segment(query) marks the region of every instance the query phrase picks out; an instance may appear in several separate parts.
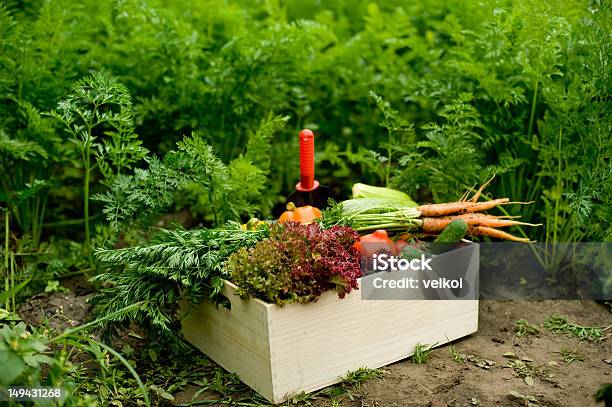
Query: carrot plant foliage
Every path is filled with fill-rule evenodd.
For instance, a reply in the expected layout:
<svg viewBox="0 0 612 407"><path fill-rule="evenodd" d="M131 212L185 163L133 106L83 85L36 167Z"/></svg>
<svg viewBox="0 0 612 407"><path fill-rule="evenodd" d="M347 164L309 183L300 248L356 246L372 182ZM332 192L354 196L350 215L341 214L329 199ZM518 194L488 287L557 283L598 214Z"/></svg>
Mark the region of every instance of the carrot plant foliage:
<svg viewBox="0 0 612 407"><path fill-rule="evenodd" d="M68 2L62 0L37 3L4 2L0 8L0 141L3 206L10 207L12 228L38 242L42 237L58 233L50 224L84 218L91 211L91 228L105 228L104 218L115 227L132 219L141 227L151 223L132 218L188 208L207 225L255 213L265 216L293 189L297 168L295 131L308 125L316 130L320 180L336 187L340 200L355 180L395 185L418 199L428 201L454 199L495 172L498 176L489 193L539 203L521 210L528 221L547 225L531 234L533 239L552 241L606 240L610 238L610 136L612 129L610 101L611 13L608 1L454 1L424 0L416 2L353 0L327 4L312 1L258 2L175 1ZM201 159L178 171L179 160L214 154L217 161L205 160L211 173L196 174ZM231 197L237 207L215 212L220 201L228 201L220 184L233 184ZM92 232L85 246L101 243L100 233ZM146 188L159 189L160 196L147 195Z"/></svg>

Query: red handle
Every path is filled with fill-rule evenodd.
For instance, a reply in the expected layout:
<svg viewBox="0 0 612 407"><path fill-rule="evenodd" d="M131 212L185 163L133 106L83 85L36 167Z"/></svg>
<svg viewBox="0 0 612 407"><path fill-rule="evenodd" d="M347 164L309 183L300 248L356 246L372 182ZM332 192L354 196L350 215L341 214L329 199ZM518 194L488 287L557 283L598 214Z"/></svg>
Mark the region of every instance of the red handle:
<svg viewBox="0 0 612 407"><path fill-rule="evenodd" d="M314 168L314 135L312 131L308 129L304 129L299 133L300 155L300 182L296 185L296 189L300 191L311 191L317 188L319 184L315 179Z"/></svg>

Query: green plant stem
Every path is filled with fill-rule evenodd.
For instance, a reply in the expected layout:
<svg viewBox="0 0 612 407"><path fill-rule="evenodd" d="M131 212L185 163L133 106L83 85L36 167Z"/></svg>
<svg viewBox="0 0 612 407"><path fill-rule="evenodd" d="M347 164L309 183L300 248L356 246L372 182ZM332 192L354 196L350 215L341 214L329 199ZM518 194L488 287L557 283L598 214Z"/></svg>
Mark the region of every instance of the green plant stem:
<svg viewBox="0 0 612 407"><path fill-rule="evenodd" d="M48 195L46 190L42 198L42 201L40 197L37 197L37 207L40 207L39 213L36 219L35 218L36 223L33 234L34 238L35 245L38 246L42 233L43 225L43 221L45 216L48 200Z"/></svg>
<svg viewBox="0 0 612 407"><path fill-rule="evenodd" d="M528 131L528 139L531 139L531 137L533 133L533 123L534 125L536 107L539 88L539 81L536 81L534 88L534 93L532 101Z"/></svg>
<svg viewBox="0 0 612 407"><path fill-rule="evenodd" d="M8 208L5 212L5 269L5 288L6 292L9 292L9 280L8 276L9 264L8 265L9 259L9 213ZM9 300L7 296L6 301L5 308L9 311Z"/></svg>
<svg viewBox="0 0 612 407"><path fill-rule="evenodd" d="M360 231L358 232L366 231L382 229L404 229L408 230L417 225L413 223L383 223L379 224L358 227L360 226L355 227L355 230Z"/></svg>
<svg viewBox="0 0 612 407"><path fill-rule="evenodd" d="M391 135L389 132L389 146L387 150L387 158L388 158L386 167L385 180L385 187L389 187L389 185L391 170L392 153L391 144Z"/></svg>
<svg viewBox="0 0 612 407"><path fill-rule="evenodd" d="M136 309L141 306L145 302L141 301L136 303L132 304L114 312L103 317L90 322L65 331L61 334L51 339L50 338L50 342L56 342L61 339L65 338L66 336L74 334L83 330L88 329L97 325L103 322L111 319L117 316L122 315Z"/></svg>
<svg viewBox="0 0 612 407"><path fill-rule="evenodd" d="M213 195L211 190L208 194L209 200L211 204L210 206L213 215L214 223L215 226L218 226L218 220L217 213L215 209L215 204L213 200Z"/></svg>
<svg viewBox="0 0 612 407"><path fill-rule="evenodd" d="M34 201L32 205L34 209L30 212L34 212L33 213L31 221L31 229L33 245L38 247L38 239L39 237L37 233L38 220L39 216L40 208L40 201L38 196L34 198Z"/></svg>
<svg viewBox="0 0 612 407"><path fill-rule="evenodd" d="M28 285L31 280L31 277L30 277L20 283L16 286L11 288L7 291L0 292L0 303L4 302L11 298L11 296L17 293L25 287Z"/></svg>
<svg viewBox="0 0 612 407"><path fill-rule="evenodd" d="M559 205L560 201L562 184L561 186L562 175L561 171L562 167L562 158L561 153L563 128L561 126L559 129L558 144L558 158L557 175L557 179L555 197L554 219L553 228L553 240L552 257L554 260L556 253L557 236L558 224Z"/></svg>
<svg viewBox="0 0 612 407"><path fill-rule="evenodd" d="M14 253L11 253L10 272L11 283L10 285L11 289L15 287L15 265L16 267ZM15 290L10 290L12 291L11 298L11 304L13 312L14 312L16 308L15 305Z"/></svg>
<svg viewBox="0 0 612 407"><path fill-rule="evenodd" d="M85 238L85 247L86 253L89 259L90 265L93 264L93 259L91 249L91 241L89 219L89 195L90 173L90 156L91 152L90 148L90 144L91 143L87 142L86 149L84 156L85 177L84 182L84 216ZM91 137L91 134L88 135Z"/></svg>

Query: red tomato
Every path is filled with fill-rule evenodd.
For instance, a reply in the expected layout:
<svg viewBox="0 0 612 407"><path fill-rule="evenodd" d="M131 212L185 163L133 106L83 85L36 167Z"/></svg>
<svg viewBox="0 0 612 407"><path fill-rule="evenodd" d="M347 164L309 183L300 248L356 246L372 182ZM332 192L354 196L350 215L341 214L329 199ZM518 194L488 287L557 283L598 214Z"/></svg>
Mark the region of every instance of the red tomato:
<svg viewBox="0 0 612 407"><path fill-rule="evenodd" d="M382 229L380 230L376 230L374 233L362 236L353 246L362 254L362 256L370 257L374 254L381 252L387 252L395 255L399 253L399 251L396 245L388 236L387 231Z"/></svg>
<svg viewBox="0 0 612 407"><path fill-rule="evenodd" d="M402 239L398 240L395 243L397 250L398 253L401 252L401 251L404 247L408 245L408 243L404 240L400 240Z"/></svg>

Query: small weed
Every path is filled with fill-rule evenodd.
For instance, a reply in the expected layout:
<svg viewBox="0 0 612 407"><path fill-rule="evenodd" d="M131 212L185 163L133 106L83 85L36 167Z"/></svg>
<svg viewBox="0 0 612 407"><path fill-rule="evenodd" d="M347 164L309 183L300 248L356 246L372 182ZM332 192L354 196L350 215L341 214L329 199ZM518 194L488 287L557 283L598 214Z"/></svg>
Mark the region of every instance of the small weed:
<svg viewBox="0 0 612 407"><path fill-rule="evenodd" d="M565 317L558 315L554 315L543 322L544 327L555 333L561 333L578 338L581 340L598 341L603 337L603 330L598 327L585 327L569 322Z"/></svg>
<svg viewBox="0 0 612 407"><path fill-rule="evenodd" d="M520 359L515 358L510 361L503 367L512 368L517 376L523 378L526 384L533 387L535 383L535 378L554 383L553 376L545 366L539 366L534 364L532 360L525 358Z"/></svg>
<svg viewBox="0 0 612 407"><path fill-rule="evenodd" d="M351 387L356 388L362 385L365 381L382 377L383 371L379 369L372 369L363 367L353 371L349 372L344 376L342 378L342 384Z"/></svg>
<svg viewBox="0 0 612 407"><path fill-rule="evenodd" d="M313 397L318 398L322 396L330 399L330 404L332 407L339 406L344 399L348 399L352 401L360 397L360 395L354 392L361 389L363 383L368 380L381 378L384 372L382 369L372 369L363 367L353 371L348 372L343 376L341 378L341 382L334 386L329 387L315 393L311 393Z"/></svg>
<svg viewBox="0 0 612 407"><path fill-rule="evenodd" d="M60 282L56 280L49 280L46 285L46 286L44 290L45 293L52 293L59 292L66 293L70 291L66 288L60 285Z"/></svg>
<svg viewBox="0 0 612 407"><path fill-rule="evenodd" d="M457 363L461 363L470 362L479 367L488 370L496 363L491 360L485 359L477 355L465 354L458 352L454 347L449 345L449 357Z"/></svg>
<svg viewBox="0 0 612 407"><path fill-rule="evenodd" d="M313 394L309 393L302 392L292 397L283 404L285 406L291 406L295 405L306 406L311 406L314 399L315 398Z"/></svg>
<svg viewBox="0 0 612 407"><path fill-rule="evenodd" d="M335 397L330 399L330 407L340 407L340 401L339 399Z"/></svg>
<svg viewBox="0 0 612 407"><path fill-rule="evenodd" d="M428 359L437 343L430 345L425 345L417 343L415 347L414 352L411 358L414 363L419 364L425 364Z"/></svg>
<svg viewBox="0 0 612 407"><path fill-rule="evenodd" d="M462 363L466 362L467 358L467 356L457 351L453 346L449 346L449 355L451 359L458 363Z"/></svg>
<svg viewBox="0 0 612 407"><path fill-rule="evenodd" d="M529 324L528 320L522 319L518 319L520 320L516 321L516 326L515 330L516 332L516 336L520 338L530 335L536 335L539 333L539 329L534 325Z"/></svg>
<svg viewBox="0 0 612 407"><path fill-rule="evenodd" d="M562 346L559 352L563 361L569 364L575 361L584 361L584 358L579 352L570 350L570 349L563 347Z"/></svg>
<svg viewBox="0 0 612 407"><path fill-rule="evenodd" d="M533 396L528 395L524 395L516 391L510 391L508 394L510 397L519 401L525 406L530 407L537 406L538 404L538 400Z"/></svg>

